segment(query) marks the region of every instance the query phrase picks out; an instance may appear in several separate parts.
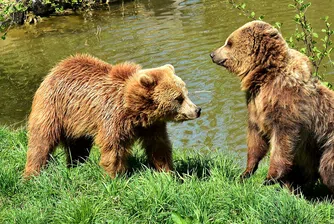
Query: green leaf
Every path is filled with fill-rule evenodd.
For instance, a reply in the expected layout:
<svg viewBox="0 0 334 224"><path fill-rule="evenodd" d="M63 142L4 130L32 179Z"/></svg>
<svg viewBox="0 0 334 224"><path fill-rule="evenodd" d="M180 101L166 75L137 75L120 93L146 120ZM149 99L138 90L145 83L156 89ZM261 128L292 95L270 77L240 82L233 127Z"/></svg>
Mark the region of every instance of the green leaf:
<svg viewBox="0 0 334 224"><path fill-rule="evenodd" d="M311 6L311 3L305 3L307 4L302 4L299 10L303 12L309 7Z"/></svg>
<svg viewBox="0 0 334 224"><path fill-rule="evenodd" d="M254 18L255 16L255 12L251 12L251 15L250 13L251 18Z"/></svg>
<svg viewBox="0 0 334 224"><path fill-rule="evenodd" d="M292 35L289 39L289 42L293 42L293 38Z"/></svg>
<svg viewBox="0 0 334 224"><path fill-rule="evenodd" d="M318 38L319 37L317 33L312 33L313 37Z"/></svg>
<svg viewBox="0 0 334 224"><path fill-rule="evenodd" d="M320 82L325 86L329 88L330 89L332 89L333 85L332 84L328 82L322 82L324 81Z"/></svg>

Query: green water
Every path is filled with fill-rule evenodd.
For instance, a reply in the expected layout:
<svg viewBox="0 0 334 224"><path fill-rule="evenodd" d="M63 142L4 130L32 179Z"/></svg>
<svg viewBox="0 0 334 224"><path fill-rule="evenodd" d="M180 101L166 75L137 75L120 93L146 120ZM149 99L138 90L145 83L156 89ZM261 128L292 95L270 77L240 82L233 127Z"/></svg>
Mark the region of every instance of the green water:
<svg viewBox="0 0 334 224"><path fill-rule="evenodd" d="M124 3L113 4L104 10L94 11L91 18L85 18L81 15L45 18L42 22L36 25L18 27L9 31L6 41L0 41L0 125L6 125L15 127L24 126L30 110L32 97L44 77L53 66L60 60L72 54L79 52L89 53L106 61L113 64L128 60L134 61L141 64L145 67L154 67L169 63L173 64L176 69L176 73L187 83L191 99L198 105L202 107L202 116L196 120L179 124L170 124L169 131L174 146L178 148L195 148L199 150L214 149L229 150L237 154L243 155L246 149L246 118L247 114L244 95L240 90L239 81L236 77L211 62L209 53L224 43L226 37L235 29L250 20L243 16L224 1L212 0L174 0L137 0ZM295 26L293 21L294 11L287 5L293 2L289 0L273 1L253 0L247 1L248 7L260 14L265 14L265 21L272 23L279 21L283 23L282 32L284 36L289 36L293 33ZM320 29L322 24L320 18L326 15L332 16L334 11L334 0L314 0L312 6L308 12L309 18L315 29ZM334 82L333 69L325 70L327 80Z"/></svg>

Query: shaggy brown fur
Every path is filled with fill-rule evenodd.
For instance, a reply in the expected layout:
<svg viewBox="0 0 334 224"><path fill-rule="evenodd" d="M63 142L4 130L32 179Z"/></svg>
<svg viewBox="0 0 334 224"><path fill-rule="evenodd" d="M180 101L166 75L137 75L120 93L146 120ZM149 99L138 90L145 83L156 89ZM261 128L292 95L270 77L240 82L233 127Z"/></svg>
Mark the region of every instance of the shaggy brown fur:
<svg viewBox="0 0 334 224"><path fill-rule="evenodd" d="M60 62L50 73L41 84L35 95L29 120L29 147L24 176L28 177L39 173L41 168L46 165L50 155L61 141L67 150L68 158L68 165L74 164L85 161L89 155L94 140L100 148L101 154L100 164L110 176L114 177L117 173L126 171L126 160L130 153L130 148L137 139L141 139L149 160L156 169L168 171L172 169L172 150L166 128L166 121L182 121L194 119L200 116L200 108L190 101L185 84L175 73L172 65L166 65L161 67L149 69L143 69L138 65L131 63L126 63L113 66L100 60L87 55L77 55Z"/></svg>
<svg viewBox="0 0 334 224"><path fill-rule="evenodd" d="M316 180L320 174L322 181L334 192L334 101L333 103L334 93L323 85L317 80L311 77L311 66L307 57L289 48L279 32L266 22L254 21L244 25L232 33L227 39L225 45L210 54L214 62L226 68L237 75L241 80L241 88L246 91L248 111L248 154L247 167L241 178L250 177L256 170L260 161L264 157L271 146L270 165L265 184L271 184L277 181L292 189L298 186L303 186Z"/></svg>

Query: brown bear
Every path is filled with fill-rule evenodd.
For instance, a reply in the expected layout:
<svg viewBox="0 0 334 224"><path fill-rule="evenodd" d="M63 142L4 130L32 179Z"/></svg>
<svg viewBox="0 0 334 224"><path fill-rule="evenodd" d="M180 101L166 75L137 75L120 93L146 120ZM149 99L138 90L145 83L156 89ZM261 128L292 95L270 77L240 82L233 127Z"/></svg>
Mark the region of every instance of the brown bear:
<svg viewBox="0 0 334 224"><path fill-rule="evenodd" d="M286 42L278 31L269 24L261 21L253 21L246 24L235 31L228 37L224 45L210 54L213 62L224 67L229 71L236 74L241 79L241 88L245 91L248 110L248 153L247 166L241 177L246 178L252 175L256 170L260 161L267 153L270 146L270 165L265 184L272 184L278 182L286 186L292 190L315 182L320 175L323 182L334 193L334 92L325 87L311 75L311 64L307 57L296 51L289 48Z"/></svg>
<svg viewBox="0 0 334 224"><path fill-rule="evenodd" d="M100 147L101 155L100 164L112 178L118 173L126 172L126 161L131 152L130 148L136 140L140 139L150 162L157 170L169 171L173 169L172 160L172 149L166 128L166 122L172 121L179 122L199 118L202 109L196 106L189 98L185 83L175 74L174 67L170 64L160 67L148 69L142 69L140 65L132 63L123 63L114 66L89 55L76 55L62 61L52 69L50 73L41 84L34 97L28 124L28 133L29 137L27 159L24 176L27 178L40 172L41 167L45 166L50 156L59 143L63 143L67 153L67 161L69 166L85 161L89 155L94 141Z"/></svg>

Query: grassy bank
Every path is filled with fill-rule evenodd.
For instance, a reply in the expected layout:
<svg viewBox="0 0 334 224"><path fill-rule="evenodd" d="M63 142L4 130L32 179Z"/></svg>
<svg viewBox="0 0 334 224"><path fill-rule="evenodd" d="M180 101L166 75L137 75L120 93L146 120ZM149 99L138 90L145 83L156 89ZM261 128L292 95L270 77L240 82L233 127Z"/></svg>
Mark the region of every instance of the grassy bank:
<svg viewBox="0 0 334 224"><path fill-rule="evenodd" d="M0 128L0 223L183 223L334 223L334 206L326 200L317 202L294 196L277 186L266 187L261 184L266 172L266 167L262 167L254 177L244 183L240 183L238 179L241 169L233 160L217 153L205 156L192 152L174 151L175 166L177 173L173 175L155 172L142 166L145 162L145 157L136 149L135 158L131 158L132 170L131 174L112 180L105 176L98 164L98 153L95 149L90 160L85 164L76 168L67 169L62 151L58 150L53 161L41 176L30 181L22 181L21 176L24 166L27 147L26 133L22 131L10 131L5 128Z"/></svg>

